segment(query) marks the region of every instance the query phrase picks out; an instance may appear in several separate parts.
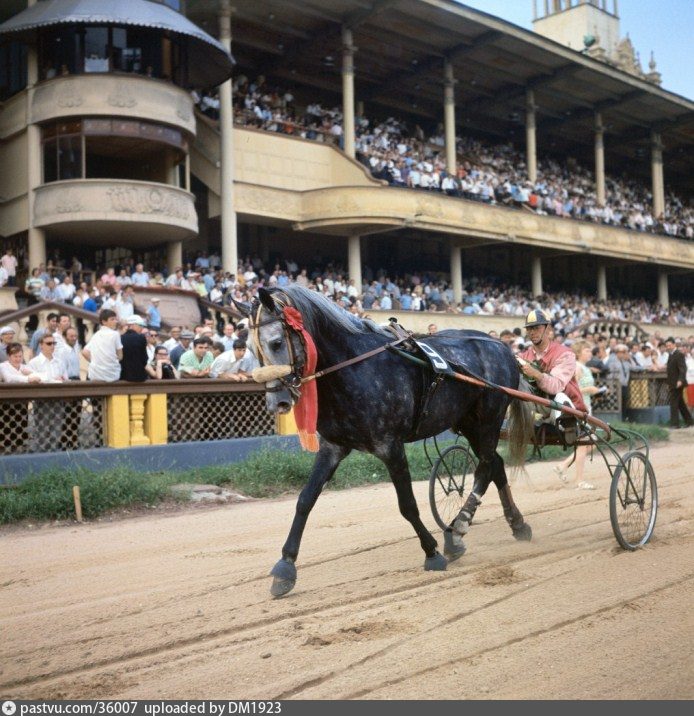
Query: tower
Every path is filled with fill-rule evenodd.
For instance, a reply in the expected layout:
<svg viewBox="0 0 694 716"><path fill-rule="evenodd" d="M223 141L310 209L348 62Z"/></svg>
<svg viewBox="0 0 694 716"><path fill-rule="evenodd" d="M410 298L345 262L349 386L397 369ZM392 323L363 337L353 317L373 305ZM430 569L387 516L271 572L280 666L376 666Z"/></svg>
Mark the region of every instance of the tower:
<svg viewBox="0 0 694 716"><path fill-rule="evenodd" d="M628 35L624 38L620 38L620 25L617 0L533 0L533 28L535 32L549 39L586 54L595 59L605 62L633 75L659 85L661 81L652 53L649 66L650 72L644 74L639 57Z"/></svg>
<svg viewBox="0 0 694 716"><path fill-rule="evenodd" d="M534 0L533 28L535 32L559 43L578 51L585 51L589 54L606 61L616 61L620 34L617 0ZM539 15L537 5L541 6Z"/></svg>

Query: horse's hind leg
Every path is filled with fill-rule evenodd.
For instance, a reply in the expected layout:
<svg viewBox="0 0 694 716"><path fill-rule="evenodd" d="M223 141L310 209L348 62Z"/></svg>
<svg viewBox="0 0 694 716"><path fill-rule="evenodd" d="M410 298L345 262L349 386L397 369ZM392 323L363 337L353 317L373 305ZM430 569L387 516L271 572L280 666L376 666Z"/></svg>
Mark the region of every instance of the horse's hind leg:
<svg viewBox="0 0 694 716"><path fill-rule="evenodd" d="M522 514L514 502L510 486L507 481L504 486L498 489L498 491L505 518L511 528L514 537L519 540L532 540L532 530L530 526L524 519Z"/></svg>
<svg viewBox="0 0 694 716"><path fill-rule="evenodd" d="M309 515L326 483L330 480L340 463L349 454L350 449L336 445L321 438L319 449L308 482L302 490L297 501L295 516L288 536L282 550L282 557L275 565L270 573L273 577L271 592L272 596L277 597L285 595L294 587L297 577L295 563L299 550L301 538Z"/></svg>
<svg viewBox="0 0 694 716"><path fill-rule="evenodd" d="M506 474L502 458L496 451L498 436L494 439L489 436L480 436L479 432L475 434L466 434L473 450L479 459L472 490L458 516L452 525L453 532L459 535L466 534L478 507L492 480L497 488L505 517L512 531L513 536L519 540L530 540L532 536L532 530L513 500L512 492Z"/></svg>
<svg viewBox="0 0 694 716"><path fill-rule="evenodd" d="M420 540L421 546L426 555L424 569L428 571L442 571L446 569L447 559L437 551L437 541L422 523L412 488L411 478L403 443L391 443L376 451L376 455L385 463L396 490L400 512L412 525Z"/></svg>

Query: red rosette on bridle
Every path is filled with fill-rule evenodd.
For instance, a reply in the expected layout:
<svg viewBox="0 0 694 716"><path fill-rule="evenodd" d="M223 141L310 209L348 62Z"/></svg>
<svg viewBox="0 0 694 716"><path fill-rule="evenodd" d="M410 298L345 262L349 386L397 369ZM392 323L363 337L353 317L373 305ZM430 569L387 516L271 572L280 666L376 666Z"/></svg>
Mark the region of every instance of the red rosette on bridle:
<svg viewBox="0 0 694 716"><path fill-rule="evenodd" d="M302 384L300 396L294 407L294 414L297 426L301 446L305 450L317 453L319 446L316 429L318 408L317 395L317 385L315 380L310 380ZM299 333L304 347L306 360L303 371L304 378L314 374L317 362L317 351L314 341L303 325L303 320L299 311L293 307L287 306L282 310L286 324Z"/></svg>

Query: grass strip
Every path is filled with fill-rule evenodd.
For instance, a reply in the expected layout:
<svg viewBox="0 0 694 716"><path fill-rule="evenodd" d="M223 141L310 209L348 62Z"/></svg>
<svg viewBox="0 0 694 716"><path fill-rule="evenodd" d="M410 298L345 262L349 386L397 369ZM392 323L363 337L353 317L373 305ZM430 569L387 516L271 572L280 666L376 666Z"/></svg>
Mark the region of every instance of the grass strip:
<svg viewBox="0 0 694 716"><path fill-rule="evenodd" d="M250 497L265 498L299 491L306 482L314 460L313 453L291 452L267 449L258 452L242 462L221 466L211 466L178 472L174 471L143 473L133 466L127 465L101 472L85 469L51 469L30 477L17 487L0 490L0 525L25 520L50 520L69 519L74 516L72 487L79 484L83 513L85 519L93 519L111 510L134 506L150 506L167 499L186 499L185 496L173 497L170 487L181 482L222 486ZM345 459L328 485L328 489L342 489L387 481L389 476L383 463L375 457L355 451ZM405 446L413 480L428 480L431 469L422 442ZM615 423L615 427L635 427L650 442L668 440L668 429L653 425L626 425ZM543 460L556 460L569 454L558 447L543 448ZM501 442L499 451L505 459L506 444ZM453 441L439 441L441 451ZM435 459L435 450L430 445L429 456Z"/></svg>

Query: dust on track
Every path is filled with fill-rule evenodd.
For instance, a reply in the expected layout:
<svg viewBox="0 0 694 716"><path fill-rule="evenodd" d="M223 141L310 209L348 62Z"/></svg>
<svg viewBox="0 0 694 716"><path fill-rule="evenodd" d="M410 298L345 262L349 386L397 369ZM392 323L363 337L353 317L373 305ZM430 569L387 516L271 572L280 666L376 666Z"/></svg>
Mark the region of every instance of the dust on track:
<svg viewBox="0 0 694 716"><path fill-rule="evenodd" d="M294 498L240 503L208 509L146 515L79 526L0 530L0 630L0 695L17 698L686 698L694 697L694 618L690 612L694 578L693 437L680 433L674 443L654 447L651 454L659 485L660 507L654 540L644 549L629 554L617 547L609 522L609 479L601 462L588 463L586 477L597 485L596 491L578 491L557 482L549 465L530 465L527 479L514 484L515 499L534 528L533 543L516 543L511 537L494 490L490 488L467 540L468 553L442 573L424 573L418 540L399 514L394 490L388 484L322 494L309 520L298 565L299 577L295 590L283 600L270 599L268 571L278 557L294 512ZM427 502L427 483L414 484L424 522L434 529Z"/></svg>

